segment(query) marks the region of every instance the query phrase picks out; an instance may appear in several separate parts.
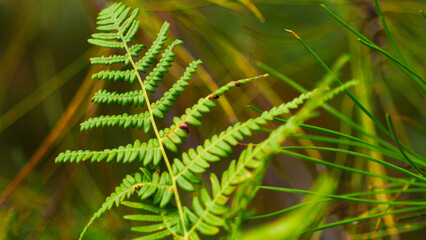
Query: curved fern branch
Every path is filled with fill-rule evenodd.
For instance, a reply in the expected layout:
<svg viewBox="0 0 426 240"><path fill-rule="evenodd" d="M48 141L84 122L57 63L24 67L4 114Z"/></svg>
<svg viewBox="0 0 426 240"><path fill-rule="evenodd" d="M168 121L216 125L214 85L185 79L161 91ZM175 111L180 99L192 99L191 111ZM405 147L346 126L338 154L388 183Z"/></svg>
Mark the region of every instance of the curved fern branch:
<svg viewBox="0 0 426 240"><path fill-rule="evenodd" d="M192 234L196 230L207 235L214 235L220 230L217 228L225 224L224 220L218 216L224 214L228 210L226 204L228 202L229 196L235 189L237 185L257 178L260 173L264 171L269 157L273 154L279 153L281 148L281 143L305 121L312 116L312 112L325 101L347 88L357 83L353 81L329 91L324 88L320 88L312 94L312 100L307 103L298 113L290 118L286 124L282 125L271 133L268 138L253 148L253 144L249 144L246 150L243 151L237 161L233 160L230 164L228 170L223 173L220 182L213 172L210 176L212 187L212 197L208 194L207 190L200 191L201 203L197 197L193 197L193 206L194 212L188 208L185 208L185 212L192 225L191 229L188 230L188 234Z"/></svg>
<svg viewBox="0 0 426 240"><path fill-rule="evenodd" d="M219 161L221 158L226 156L233 151L232 147L234 146L246 136L251 136L251 131L260 129L259 125L263 125L267 123L266 120L271 120L275 117L290 112L290 109L296 108L306 100L310 98L315 91L314 91L303 94L288 103L273 108L269 111L263 112L261 116L257 118L249 120L243 123L238 123L235 125L229 127L218 135L213 136L211 139L206 140L204 144L197 147L197 149L190 149L187 153L183 153L181 159L174 159L173 167L179 186L188 191L194 191L195 189L192 184L199 184L199 179L193 174L203 172L210 166L209 162Z"/></svg>
<svg viewBox="0 0 426 240"><path fill-rule="evenodd" d="M144 175L139 172L134 174L134 176L128 175L124 178L122 182L109 197L107 197L101 208L95 213L89 221L80 235L80 239L82 239L88 229L94 221L98 218L105 212L111 209L114 204L117 208L124 199L128 198L136 192L138 196L144 199L149 197L153 194L151 189L160 189L163 191L169 192L171 187L171 179L163 174L160 179L158 172L156 172L151 176ZM169 202L172 195L168 195L164 198L165 195L160 198L156 196L161 192L159 190L153 199L161 199L161 207L165 206Z"/></svg>

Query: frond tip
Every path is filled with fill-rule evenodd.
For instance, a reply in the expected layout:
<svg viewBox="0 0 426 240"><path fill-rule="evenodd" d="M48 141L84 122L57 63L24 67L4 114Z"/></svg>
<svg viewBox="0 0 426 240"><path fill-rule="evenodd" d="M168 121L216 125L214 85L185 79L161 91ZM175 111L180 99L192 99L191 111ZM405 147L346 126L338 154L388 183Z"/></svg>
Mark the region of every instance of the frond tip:
<svg viewBox="0 0 426 240"><path fill-rule="evenodd" d="M124 48L127 43L131 42L132 39L140 26L140 22L135 20L139 13L139 9L134 9L130 14L131 8L122 3L115 3L110 6L99 13L98 17L97 26L97 30L102 32L92 34L92 38L87 41L94 45L107 48Z"/></svg>

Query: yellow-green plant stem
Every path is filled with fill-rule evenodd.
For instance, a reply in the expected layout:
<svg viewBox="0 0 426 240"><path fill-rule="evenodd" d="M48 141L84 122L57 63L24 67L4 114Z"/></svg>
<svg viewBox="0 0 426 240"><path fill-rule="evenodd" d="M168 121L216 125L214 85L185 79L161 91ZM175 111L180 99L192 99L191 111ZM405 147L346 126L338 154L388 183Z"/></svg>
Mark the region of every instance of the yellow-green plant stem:
<svg viewBox="0 0 426 240"><path fill-rule="evenodd" d="M178 191L176 182L176 178L173 173L171 165L169 161L160 135L152 112L151 104L148 97L147 92L144 85L139 72L137 72L136 76L141 87L143 91L143 93L150 116L150 120L152 127L159 142L160 148L169 173L172 179L172 187L174 192L176 204L178 209L182 226L184 233L184 238L182 239L187 239L187 232L185 226L183 210ZM138 69L131 56L130 51L126 43L125 47L129 60L136 72ZM124 37L121 36L123 43L125 43Z"/></svg>
<svg viewBox="0 0 426 240"><path fill-rule="evenodd" d="M158 131L154 118L153 113L146 89L144 85L141 77L138 71L138 69L133 59L130 51L128 47L125 38L121 32L120 37L124 45L125 50L131 64L133 68L136 72L136 76L141 87L143 91L143 96L144 96L149 113L150 117L150 121L155 134L160 146L160 150L162 154L168 170L172 179L172 186L175 197L176 204L178 209L182 226L184 233L184 238L182 239L187 239L187 234L186 230L185 225L183 210L178 191L176 182L176 178L173 173L172 169L163 145L162 139ZM118 30L119 23L118 25L115 18L114 20Z"/></svg>

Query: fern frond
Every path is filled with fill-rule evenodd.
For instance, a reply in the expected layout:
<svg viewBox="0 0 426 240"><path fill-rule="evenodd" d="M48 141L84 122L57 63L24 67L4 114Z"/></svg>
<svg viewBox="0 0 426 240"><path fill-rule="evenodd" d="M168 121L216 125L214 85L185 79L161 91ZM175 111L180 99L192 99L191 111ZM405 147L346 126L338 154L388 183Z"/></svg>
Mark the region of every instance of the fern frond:
<svg viewBox="0 0 426 240"><path fill-rule="evenodd" d="M177 100L176 98L180 96L180 93L186 92L185 91L184 87L189 86L188 81L192 80L191 79L191 74L195 72L198 67L198 65L202 64L202 60L198 60L190 63L188 67L186 69L183 75L168 91L164 93L163 97L154 103L150 104L153 111L154 116L160 118L164 118L164 114L163 113L168 111L167 107L173 107L173 103L171 103Z"/></svg>
<svg viewBox="0 0 426 240"><path fill-rule="evenodd" d="M99 210L93 215L89 222L85 227L80 236L80 240L84 236L89 226L106 211L111 209L114 204L117 208L123 200L129 197L135 193L143 199L150 197L152 194L148 193L153 189L162 189L165 191L170 191L171 187L171 181L170 176L167 178L164 173L160 179L158 171L150 176L138 172L133 175L128 175L124 178L121 184L115 188L115 191L108 197L106 199ZM164 206L171 200L166 198L164 202L166 202L160 206ZM156 195L155 198L159 198ZM163 203L162 199L161 203ZM160 191L156 192L159 193Z"/></svg>
<svg viewBox="0 0 426 240"><path fill-rule="evenodd" d="M311 94L313 99L306 104L298 113L290 118L286 124L282 125L271 133L267 139L260 143L254 148L252 143L243 151L237 161L233 160L226 171L222 175L221 182L214 173L210 173L210 179L212 186L212 195L209 195L207 190L204 187L200 192L200 198L196 197L193 198L193 210L185 208L186 216L193 226L188 230L188 234L192 234L197 230L201 233L207 235L214 235L219 231L219 227L225 224L224 218L220 216L225 214L228 210L227 204L229 197L234 191L237 185L248 181L257 178L259 173L263 172L270 156L280 152L281 143L303 123L307 119L312 116L312 112L325 101L347 88L354 85L356 82L351 82L330 91L324 89L314 90ZM296 102L291 102L290 106L296 107L304 101L298 98ZM266 118L273 118L270 112L266 112L261 115L270 115ZM277 107L273 112L280 112Z"/></svg>
<svg viewBox="0 0 426 240"><path fill-rule="evenodd" d="M199 99L198 103L189 108L186 109L184 114L180 117L175 117L173 120L174 124L168 128L159 131L162 140L167 149L168 149L176 153L177 149L176 144L181 144L181 139L187 137L187 133L182 129L187 129L187 123L196 126L201 126L201 123L198 119L204 116L202 113L209 112L211 107L212 108L217 105L211 100L218 98L225 92L232 88L256 79L261 78L268 76L268 73L260 76L230 82L224 86L223 86L211 94L204 98Z"/></svg>
<svg viewBox="0 0 426 240"><path fill-rule="evenodd" d="M254 163L265 165L267 164L270 155L275 154L280 152L282 142L294 132L308 119L314 116L313 112L326 101L330 99L335 95L357 84L357 81L351 81L330 90L327 85L329 80L323 83L312 95L311 100L307 102L305 106L293 116L283 125L282 125L271 133L267 139L256 146L251 158L254 165ZM234 213L245 209L250 201L255 195L257 191L257 186L262 183L258 180L263 178L263 174L265 174L265 166L260 167L253 165L253 167L248 166L253 169L252 174L257 177L250 178L240 187L238 192L234 196L233 212L227 214L231 217Z"/></svg>
<svg viewBox="0 0 426 240"><path fill-rule="evenodd" d="M131 40L135 34L140 24L136 19L140 9L135 9L130 14L131 8L121 3L114 3L109 7L101 11L98 17L97 26L97 30L102 32L92 34L92 38L87 41L90 43L101 47L110 48L124 48ZM102 71L92 76L93 79L97 79L119 81L117 80L128 81L133 84L136 79L137 70L110 70ZM130 56L137 56L139 51L144 47L138 44L131 47L128 55L115 56L106 57L92 58L92 64L111 64L123 62L127 65L130 61Z"/></svg>
<svg viewBox="0 0 426 240"><path fill-rule="evenodd" d="M169 23L165 22L162 26L157 36L156 41L155 39L151 46L145 54L144 57L135 63L139 71L144 72L146 72L147 67L148 68L155 58L155 55L158 55L162 49L162 47L167 39L166 35L170 27Z"/></svg>
<svg viewBox="0 0 426 240"><path fill-rule="evenodd" d="M316 90L303 94L288 103L283 104L277 107L273 107L270 111L263 112L262 115L255 119L251 119L243 123L240 122L233 126L229 127L218 135L214 135L211 139L207 139L204 144L197 147L197 149L191 149L187 152L182 154L182 160L178 159L174 159L174 163L172 167L175 172L176 179L179 186L188 191L194 191L195 189L192 184L199 184L199 179L193 174L204 172L206 168L210 167L209 162L219 161L223 157L225 157L233 151L232 147L234 146L246 136L251 136L253 130L258 130L260 126L266 124L267 120L271 120L276 116L282 115L290 112L290 109L296 108L313 95Z"/></svg>
<svg viewBox="0 0 426 240"><path fill-rule="evenodd" d="M114 55L106 57L104 56L98 57L94 57L90 58L91 64L93 65L97 65L101 64L106 65L111 65L119 63L123 63L127 66L129 65L130 61L130 59L125 55ZM130 52L130 55L134 57L138 57L138 53L145 47L143 44L134 44L129 48Z"/></svg>
<svg viewBox="0 0 426 240"><path fill-rule="evenodd" d="M167 68L171 66L171 62L175 60L172 58L176 56L177 55L172 52L174 48L178 45L183 43L184 42L180 40L176 40L171 44L170 44L162 54L160 60L154 68L145 79L144 81L144 85L147 91L151 92L155 92L155 87L158 87L157 82L161 81L164 75L163 74L168 72Z"/></svg>
<svg viewBox="0 0 426 240"><path fill-rule="evenodd" d="M132 227L131 230L137 232L149 233L143 235L145 236L135 239L148 240L156 240L163 239L169 236L174 235L182 235L182 228L179 221L179 211L175 208L157 208L152 205L143 203L135 202L130 202L126 201L122 203L122 204L131 208L144 210L150 213L146 214L142 214L128 215L124 216L124 219L141 222L155 223L151 225L146 225L138 227Z"/></svg>
<svg viewBox="0 0 426 240"><path fill-rule="evenodd" d="M152 139L147 142L142 143L138 140L135 141L134 144L129 144L126 146L121 146L117 148L111 149L106 149L102 151L92 151L88 150L68 151L60 153L55 160L56 163L63 162L74 162L78 163L82 161L90 160L92 162L99 162L105 160L107 163L115 159L118 162L124 162L122 163L132 162L137 159L138 161L142 163L146 166L152 162L155 165L159 165L158 164L162 158L161 149L160 151L159 143L157 139Z"/></svg>
<svg viewBox="0 0 426 240"><path fill-rule="evenodd" d="M96 92L94 97L90 100L95 103L99 103L116 104L120 106L132 105L137 106L144 106L145 102L145 100L143 94L143 90L138 90L126 92L124 93L110 92L105 89Z"/></svg>
<svg viewBox="0 0 426 240"><path fill-rule="evenodd" d="M150 118L149 112L142 113L133 115L128 115L126 112L122 115L115 115L109 116L109 115L91 118L82 123L81 124L80 131L83 131L95 128L96 127L110 127L118 125L119 127L123 127L125 129L129 128L129 127L141 129L143 126L146 134L150 130L151 126L149 116Z"/></svg>

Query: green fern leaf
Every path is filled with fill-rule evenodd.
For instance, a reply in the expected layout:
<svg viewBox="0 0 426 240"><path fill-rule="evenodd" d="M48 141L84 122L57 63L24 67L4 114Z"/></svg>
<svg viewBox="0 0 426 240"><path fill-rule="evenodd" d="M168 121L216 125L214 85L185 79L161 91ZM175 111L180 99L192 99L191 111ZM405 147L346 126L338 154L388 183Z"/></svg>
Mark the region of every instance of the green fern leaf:
<svg viewBox="0 0 426 240"><path fill-rule="evenodd" d="M158 55L162 49L162 47L167 39L166 35L170 27L169 23L165 22L161 28L159 33L158 34L156 39L148 50L145 54L144 57L135 63L139 71L144 72L146 72L147 67L148 68L155 58L155 55Z"/></svg>
<svg viewBox="0 0 426 240"><path fill-rule="evenodd" d="M116 104L120 106L132 105L137 106L144 106L145 102L145 100L143 94L143 90L137 90L123 93L111 92L106 91L108 90L102 89L104 90L99 90L92 99L91 101L95 103L99 103Z"/></svg>
<svg viewBox="0 0 426 240"><path fill-rule="evenodd" d="M107 163L115 159L118 162L124 162L122 163L132 162L136 160L143 163L145 167L146 166L153 162L154 165L158 165L162 157L161 151L159 147L158 139L151 139L146 143L142 143L138 140L135 141L134 144L129 144L126 146L121 146L117 148L111 149L106 149L102 151L92 151L88 150L68 151L61 153L58 156L55 160L56 163L63 162L78 162L90 160L92 162L99 162L105 160Z"/></svg>
<svg viewBox="0 0 426 240"><path fill-rule="evenodd" d="M113 55L107 57L103 56L99 57L94 57L90 58L91 64L94 65L100 64L107 65L111 65L119 63L123 63L127 66L129 65L130 61L127 55ZM131 54L130 55L134 57L138 57L138 53L145 47L143 44L133 44L129 49Z"/></svg>
<svg viewBox="0 0 426 240"><path fill-rule="evenodd" d="M129 115L125 113L122 115L103 116L91 118L82 123L81 124L80 130L83 131L95 128L96 127L111 127L116 125L125 129L129 128L129 127L141 129L143 126L146 133L151 129L151 124L149 118L149 112L142 113L133 115Z"/></svg>
<svg viewBox="0 0 426 240"><path fill-rule="evenodd" d="M154 116L158 118L164 118L164 114L163 113L168 111L167 108L169 107L173 107L173 103L171 103L177 100L175 99L181 95L179 94L185 92L185 91L184 87L189 86L188 81L192 80L191 79L191 74L195 72L198 66L198 65L202 64L202 60L196 60L198 61L193 61L186 69L182 77L165 93L164 93L163 97L154 103L152 103L151 107L153 111Z"/></svg>
<svg viewBox="0 0 426 240"><path fill-rule="evenodd" d="M108 80L113 81L115 82L119 80L128 82L132 84L136 81L137 77L137 73L136 71L132 69L127 69L129 70L103 70L97 73L92 76L92 79L103 80Z"/></svg>
<svg viewBox="0 0 426 240"><path fill-rule="evenodd" d="M145 87L147 91L151 92L155 92L155 87L158 87L157 82L161 81L163 76L163 74L168 72L167 68L171 66L171 62L175 61L174 60L173 58L175 55L172 51L176 46L183 43L183 41L179 40L175 40L172 44L168 46L166 50L162 53L161 59L158 63L145 79L144 82Z"/></svg>

